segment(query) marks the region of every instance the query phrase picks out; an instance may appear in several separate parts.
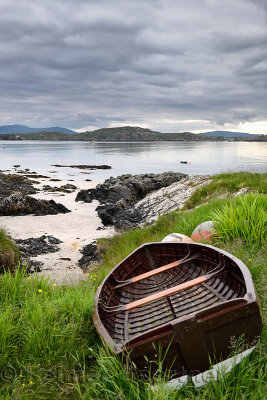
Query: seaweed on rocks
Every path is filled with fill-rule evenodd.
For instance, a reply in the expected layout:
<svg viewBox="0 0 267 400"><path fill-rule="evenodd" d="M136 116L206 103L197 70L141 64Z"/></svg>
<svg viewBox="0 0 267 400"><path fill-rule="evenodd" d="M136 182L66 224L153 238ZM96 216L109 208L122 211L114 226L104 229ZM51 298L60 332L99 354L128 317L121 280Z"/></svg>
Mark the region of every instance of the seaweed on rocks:
<svg viewBox="0 0 267 400"><path fill-rule="evenodd" d="M54 164L56 165L51 165L58 168L60 167L64 167L75 168L84 170L85 169L93 170L98 169L111 169L112 167L108 165L64 165Z"/></svg>
<svg viewBox="0 0 267 400"><path fill-rule="evenodd" d="M53 200L42 200L36 199L30 196L25 195L20 192L15 192L4 198L0 198L0 216L17 215L27 215L32 214L37 216L48 215L54 215L60 213L66 213L71 212L65 206L60 203L57 203Z"/></svg>
<svg viewBox="0 0 267 400"><path fill-rule="evenodd" d="M43 254L53 253L59 251L58 245L63 242L62 241L50 235L42 235L42 236L34 238L34 237L26 239L17 239L16 242L18 248L19 248L21 256L24 258L27 257L32 257L37 256Z"/></svg>
<svg viewBox="0 0 267 400"><path fill-rule="evenodd" d="M45 191L52 192L56 192L71 193L73 192L78 188L74 185L70 184L66 184L59 187L55 186L53 187L49 185L44 185L42 189Z"/></svg>
<svg viewBox="0 0 267 400"><path fill-rule="evenodd" d="M40 216L41 215L46 215L71 212L65 206L52 200L41 200L28 196L32 194L36 194L39 190L33 187L33 182L26 177L14 174L4 174L0 172L0 216L23 215L27 215L31 214Z"/></svg>
<svg viewBox="0 0 267 400"><path fill-rule="evenodd" d="M4 174L0 171L0 199L8 196L12 194L13 192L18 191L24 194L33 194L37 193L38 190L32 186L32 182L26 177L21 176L14 174Z"/></svg>

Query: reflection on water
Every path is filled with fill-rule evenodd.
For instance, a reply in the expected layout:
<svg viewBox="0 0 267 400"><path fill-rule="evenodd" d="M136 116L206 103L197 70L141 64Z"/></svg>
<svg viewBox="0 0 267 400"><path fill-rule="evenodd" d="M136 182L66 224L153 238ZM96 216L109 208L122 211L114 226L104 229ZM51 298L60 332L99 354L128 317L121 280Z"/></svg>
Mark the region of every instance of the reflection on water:
<svg viewBox="0 0 267 400"><path fill-rule="evenodd" d="M112 170L100 170L91 173L93 180L101 181L111 175L115 176L125 173L137 174L138 173L161 172L170 170L184 172L190 175L201 174L212 174L222 172L246 170L260 172L266 171L267 164L266 159L267 143L239 142L94 142L43 142L29 141L25 142L5 141L0 141L0 169L9 169L15 164L20 164L22 168L28 168L40 173L46 173L52 170L57 171L57 176L64 178L70 175L78 175L85 180L88 176L75 169L50 167L54 164L108 164L112 166ZM180 161L187 161L191 164L180 164Z"/></svg>

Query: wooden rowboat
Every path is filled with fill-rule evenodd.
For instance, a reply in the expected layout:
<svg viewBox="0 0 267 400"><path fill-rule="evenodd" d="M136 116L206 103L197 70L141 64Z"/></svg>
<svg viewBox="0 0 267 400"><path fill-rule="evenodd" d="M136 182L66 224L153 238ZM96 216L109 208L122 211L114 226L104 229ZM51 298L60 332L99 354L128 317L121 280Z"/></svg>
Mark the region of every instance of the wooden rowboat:
<svg viewBox="0 0 267 400"><path fill-rule="evenodd" d="M175 377L184 375L185 371L194 375L208 369L212 360L222 361L228 357L231 352L231 345L233 338L243 337L243 341L249 346L253 345L261 333L262 323L260 311L251 275L244 263L227 252L209 245L182 242L180 243L147 243L138 248L113 269L102 282L96 294L93 321L98 332L106 344L112 348L115 353L121 355L126 352L140 371L156 370L160 350L164 354L163 369L170 369Z"/></svg>

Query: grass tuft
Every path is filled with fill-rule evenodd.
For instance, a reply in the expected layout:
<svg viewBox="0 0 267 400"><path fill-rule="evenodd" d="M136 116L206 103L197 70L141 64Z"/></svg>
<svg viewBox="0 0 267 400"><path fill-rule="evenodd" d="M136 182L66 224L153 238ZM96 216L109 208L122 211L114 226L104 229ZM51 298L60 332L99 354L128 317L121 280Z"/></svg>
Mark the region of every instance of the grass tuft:
<svg viewBox="0 0 267 400"><path fill-rule="evenodd" d="M224 205L219 209L214 210L210 214L211 219L215 222L216 235L223 241L231 241L238 238L244 239L247 245L256 245L261 246L264 242L266 238L266 224L267 220L266 216L267 206L267 197L263 195L248 195L244 196L239 196Z"/></svg>

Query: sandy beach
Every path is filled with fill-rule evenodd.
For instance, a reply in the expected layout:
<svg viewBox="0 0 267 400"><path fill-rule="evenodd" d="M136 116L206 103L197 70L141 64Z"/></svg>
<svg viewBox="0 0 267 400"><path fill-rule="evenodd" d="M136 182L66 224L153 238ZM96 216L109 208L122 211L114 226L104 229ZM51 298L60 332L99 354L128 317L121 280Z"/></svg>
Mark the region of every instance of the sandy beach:
<svg viewBox="0 0 267 400"><path fill-rule="evenodd" d="M50 181L54 176L48 178L38 179L40 183L33 185L39 189L46 185L55 186L59 187L68 183L74 184L77 188L74 192L70 193L48 192L42 190L36 194L31 196L40 199L53 200L66 206L71 212L66 214L62 214L41 216L28 215L24 216L4 216L0 217L0 226L5 228L12 238L17 239L26 239L32 237L36 238L45 235L50 235L62 241L59 245L60 250L56 252L37 256L31 259L43 262L42 270L40 274L50 278L60 283L76 282L87 277L77 263L82 256L80 251L84 246L101 237L107 237L112 236L114 232L114 228L104 228L95 210L98 204L96 200L90 203L75 202L76 195L79 190L93 188L96 186L97 182L89 182L79 179L70 182L62 180L55 182Z"/></svg>

